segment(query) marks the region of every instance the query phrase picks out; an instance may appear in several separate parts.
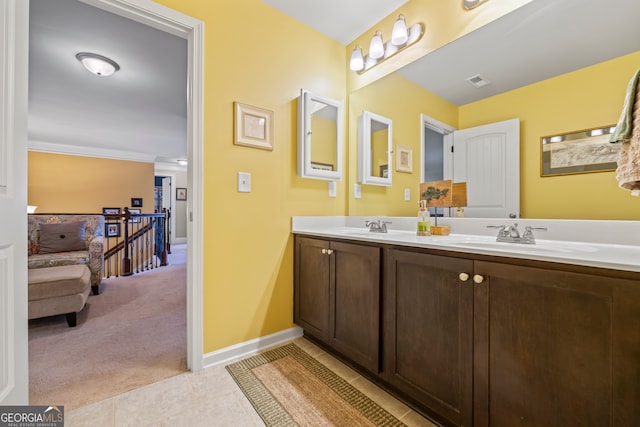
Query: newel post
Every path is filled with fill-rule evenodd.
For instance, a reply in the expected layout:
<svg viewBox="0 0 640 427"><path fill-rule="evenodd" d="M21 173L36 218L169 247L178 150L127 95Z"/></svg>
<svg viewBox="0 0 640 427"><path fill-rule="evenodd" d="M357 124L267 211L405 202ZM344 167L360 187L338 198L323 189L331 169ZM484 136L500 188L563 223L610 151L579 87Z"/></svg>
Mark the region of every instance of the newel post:
<svg viewBox="0 0 640 427"><path fill-rule="evenodd" d="M132 269L131 259L129 253L129 243L130 239L129 236L129 226L131 215L128 207L124 207L124 217L123 221L124 229L124 256L122 262L122 276L129 276L133 274Z"/></svg>

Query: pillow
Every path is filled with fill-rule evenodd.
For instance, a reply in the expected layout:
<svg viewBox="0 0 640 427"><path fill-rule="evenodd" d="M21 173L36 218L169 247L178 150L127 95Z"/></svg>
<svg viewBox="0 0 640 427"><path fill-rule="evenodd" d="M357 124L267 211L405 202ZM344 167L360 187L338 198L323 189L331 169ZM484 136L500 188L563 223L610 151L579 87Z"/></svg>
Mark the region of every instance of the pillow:
<svg viewBox="0 0 640 427"><path fill-rule="evenodd" d="M86 250L85 235L86 221L72 222L53 224L40 223L40 246L39 253L43 254L47 253Z"/></svg>

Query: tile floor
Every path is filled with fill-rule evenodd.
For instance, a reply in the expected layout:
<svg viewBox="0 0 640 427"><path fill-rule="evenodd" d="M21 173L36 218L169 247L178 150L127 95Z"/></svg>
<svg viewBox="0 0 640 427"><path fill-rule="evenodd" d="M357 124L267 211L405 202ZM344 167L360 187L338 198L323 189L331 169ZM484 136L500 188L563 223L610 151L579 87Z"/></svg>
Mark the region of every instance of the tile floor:
<svg viewBox="0 0 640 427"><path fill-rule="evenodd" d="M65 417L65 427L119 427L124 426L177 427L230 426L237 427L264 426L262 421L222 364L196 373L189 372L68 412ZM293 341L300 347L331 369L403 422L409 426L435 427L436 426L327 353L304 338L300 338Z"/></svg>

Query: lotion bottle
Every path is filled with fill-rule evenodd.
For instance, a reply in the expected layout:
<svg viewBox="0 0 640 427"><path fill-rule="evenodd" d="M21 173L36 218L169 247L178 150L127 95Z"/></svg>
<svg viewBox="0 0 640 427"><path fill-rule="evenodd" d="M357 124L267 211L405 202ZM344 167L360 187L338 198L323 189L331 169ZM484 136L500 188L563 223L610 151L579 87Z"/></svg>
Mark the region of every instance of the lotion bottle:
<svg viewBox="0 0 640 427"><path fill-rule="evenodd" d="M426 206L426 200L420 200L419 203L420 207L418 212L417 225L417 236L427 236L431 235L430 228L430 214L428 209Z"/></svg>

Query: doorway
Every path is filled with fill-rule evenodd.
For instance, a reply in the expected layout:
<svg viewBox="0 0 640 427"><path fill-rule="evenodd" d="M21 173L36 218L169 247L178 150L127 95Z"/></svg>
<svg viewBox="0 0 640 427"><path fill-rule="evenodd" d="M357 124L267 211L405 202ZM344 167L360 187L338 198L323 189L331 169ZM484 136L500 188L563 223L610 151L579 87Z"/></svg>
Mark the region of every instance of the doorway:
<svg viewBox="0 0 640 427"><path fill-rule="evenodd" d="M131 0L124 2L117 0L80 0L85 3L181 37L188 40L188 118L187 122L189 151L187 179L191 196L188 202L189 215L187 253L187 367L193 371L202 369L203 358L202 329L202 187L202 175L201 164L203 139L203 23L190 17L158 4L141 0ZM3 20L13 25L5 25L0 32L0 45L7 47L2 53L1 72L3 87L16 88L0 110L0 119L9 131L0 135L0 151L11 154L12 158L0 156L3 170L15 160L22 164L21 158L26 160L27 142L27 91L21 89L26 88L28 76L26 55L14 54L27 46L29 21L28 12L28 0L0 0ZM4 323L0 358L7 369L2 371L12 373L11 377L0 377L0 403L28 404L28 368L23 361L28 360L28 347L23 326L26 322L26 310L10 310L11 317ZM10 175L8 179L1 182L10 184L9 189L18 196L8 199L8 210L19 212L26 199L26 186L13 186L13 183L26 183L27 168L9 168ZM26 306L27 291L26 275L18 272L11 283L11 298L6 299L19 307ZM26 251L18 251L13 256L18 259L12 265L26 266ZM20 240L7 232L7 245L22 248Z"/></svg>

